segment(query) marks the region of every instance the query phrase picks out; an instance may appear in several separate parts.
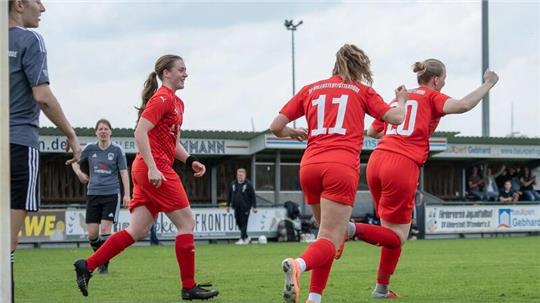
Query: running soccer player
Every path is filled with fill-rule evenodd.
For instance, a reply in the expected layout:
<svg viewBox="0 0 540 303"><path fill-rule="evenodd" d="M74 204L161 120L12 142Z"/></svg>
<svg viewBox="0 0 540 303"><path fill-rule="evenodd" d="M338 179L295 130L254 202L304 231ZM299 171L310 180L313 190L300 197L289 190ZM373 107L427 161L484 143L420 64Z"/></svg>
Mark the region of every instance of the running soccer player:
<svg viewBox="0 0 540 303"><path fill-rule="evenodd" d="M301 140L308 138L307 148L301 160L300 173L300 180L307 204L311 206L314 216L320 227L317 240L307 248L299 258L288 258L282 262L285 278L283 297L285 302L297 302L299 294L299 277L302 272L312 270L308 302L320 302L336 253L336 249L343 243L356 194L359 178L360 151L363 141L364 117L366 113L376 118L395 124L401 124L405 115L403 105L406 99L406 89L402 86L395 90L399 106L392 108L371 88L372 78L369 58L363 51L354 45L345 44L337 51L335 65L331 77L303 87L281 110L270 126L271 131L278 137L291 137ZM303 116L307 117L308 129L287 127L286 124Z"/></svg>
<svg viewBox="0 0 540 303"><path fill-rule="evenodd" d="M453 99L439 91L445 86L446 72L445 64L436 59L428 59L422 62L416 62L413 66L413 71L417 74L418 88L410 90L405 104L406 118L403 123L383 123L376 121L369 128L368 135L377 138L382 137L367 163L367 180L373 199L376 211L381 220L381 226L358 223L349 223L349 237L354 236L370 244L381 246L381 253L375 288L372 293L372 298L396 298L400 296L389 289L390 276L394 273L400 256L402 247L408 236L414 204L414 200L420 169L427 159L429 151L429 138L436 128L441 117L447 114L458 114L472 110L498 81L498 75L488 69L484 75L484 84L460 100Z"/></svg>
<svg viewBox="0 0 540 303"><path fill-rule="evenodd" d="M195 281L195 250L193 233L195 221L187 196L179 177L172 167L174 159L180 160L193 170L196 178L205 174L205 166L196 158L188 154L179 141L180 128L183 122L184 102L175 95L176 91L184 88L184 82L188 75L182 58L175 55L164 55L157 60L154 71L147 77L142 94L142 104L139 109L139 118L135 131L135 139L138 151L132 166L133 198L130 204L131 220L127 229L118 232L109 237L98 250L86 259L80 259L75 262L76 282L84 297L88 295L88 283L94 270L107 262L138 240L146 237L159 212L164 212L177 228L175 246L176 258L179 266L182 285L181 298L187 300L212 298L218 295L219 291L206 289ZM162 86L158 88L157 77L162 81Z"/></svg>

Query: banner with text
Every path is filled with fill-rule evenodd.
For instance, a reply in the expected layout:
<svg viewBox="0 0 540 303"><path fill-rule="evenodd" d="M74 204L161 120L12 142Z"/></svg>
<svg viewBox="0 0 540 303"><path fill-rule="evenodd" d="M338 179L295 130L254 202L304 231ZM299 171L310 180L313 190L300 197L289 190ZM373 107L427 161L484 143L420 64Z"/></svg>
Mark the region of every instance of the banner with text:
<svg viewBox="0 0 540 303"><path fill-rule="evenodd" d="M425 213L425 218L426 234L463 233L515 232L521 232L540 231L540 205L526 205L520 206L516 205L478 206L444 206L426 206Z"/></svg>
<svg viewBox="0 0 540 303"><path fill-rule="evenodd" d="M23 243L34 242L56 242L65 240L65 210L43 210L36 213L30 211L24 221L21 232L19 234L19 242Z"/></svg>
<svg viewBox="0 0 540 303"><path fill-rule="evenodd" d="M180 141L189 154L204 155L249 155L249 141L235 140L205 139L187 138L182 138ZM65 137L57 136L40 136L39 148L41 152L54 153L60 153L65 152L67 145ZM136 153L136 149L135 142L133 137L112 137L113 142L121 146L126 153L131 154ZM98 140L94 137L78 137L82 146L83 146L89 143L94 143Z"/></svg>
<svg viewBox="0 0 540 303"><path fill-rule="evenodd" d="M233 211L228 212L222 208L194 208L193 211L196 223L195 228L195 239L218 239L235 238L239 237L240 233L236 225ZM250 236L255 236L264 235L268 237L276 237L278 223L285 218L286 212L285 208L259 208L257 213L251 212L248 223L248 232ZM65 215L66 219L66 238L69 240L77 240L86 239L85 210L67 210ZM160 213L156 221L156 230L158 237L168 239L174 238L177 230L175 226L164 213ZM113 225L113 233L128 227L130 219L129 210L121 209L118 222Z"/></svg>
<svg viewBox="0 0 540 303"><path fill-rule="evenodd" d="M437 158L491 158L514 159L540 159L540 146L530 145L499 145L477 144L448 144L446 151L437 154L432 157Z"/></svg>

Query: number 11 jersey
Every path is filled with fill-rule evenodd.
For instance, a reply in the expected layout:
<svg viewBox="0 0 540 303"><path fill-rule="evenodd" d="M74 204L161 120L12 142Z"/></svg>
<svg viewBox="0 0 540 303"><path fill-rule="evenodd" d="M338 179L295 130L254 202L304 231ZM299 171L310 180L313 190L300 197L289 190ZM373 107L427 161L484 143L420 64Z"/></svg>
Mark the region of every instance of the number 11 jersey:
<svg viewBox="0 0 540 303"><path fill-rule="evenodd" d="M302 158L301 166L313 163L325 163L329 162L340 163L359 169L359 156L363 142L364 130L364 117L366 113L380 121L384 115L391 107L371 88L358 82L350 83L344 83L340 76L333 77L305 86L281 109L280 113L286 116L291 122L305 115L308 126L308 141L306 150Z"/></svg>

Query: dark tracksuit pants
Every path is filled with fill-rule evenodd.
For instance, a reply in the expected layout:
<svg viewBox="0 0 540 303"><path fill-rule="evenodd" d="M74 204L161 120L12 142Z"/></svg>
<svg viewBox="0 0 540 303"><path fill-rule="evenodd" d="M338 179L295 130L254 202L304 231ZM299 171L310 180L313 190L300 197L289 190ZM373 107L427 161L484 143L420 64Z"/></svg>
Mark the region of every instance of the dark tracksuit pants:
<svg viewBox="0 0 540 303"><path fill-rule="evenodd" d="M246 209L238 208L234 210L234 212L236 223L241 232L241 238L245 240L247 238L248 238L247 232L247 228L250 211L250 209Z"/></svg>

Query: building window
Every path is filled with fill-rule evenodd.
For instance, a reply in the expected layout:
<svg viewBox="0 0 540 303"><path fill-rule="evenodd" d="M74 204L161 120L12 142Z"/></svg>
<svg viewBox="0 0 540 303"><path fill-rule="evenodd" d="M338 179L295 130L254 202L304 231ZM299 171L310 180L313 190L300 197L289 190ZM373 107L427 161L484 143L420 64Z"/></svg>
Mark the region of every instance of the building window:
<svg viewBox="0 0 540 303"><path fill-rule="evenodd" d="M300 166L299 163L281 163L281 190L288 191L299 191L301 190L299 178L299 170Z"/></svg>
<svg viewBox="0 0 540 303"><path fill-rule="evenodd" d="M275 188L275 163L256 163L256 190L265 191L273 191Z"/></svg>

